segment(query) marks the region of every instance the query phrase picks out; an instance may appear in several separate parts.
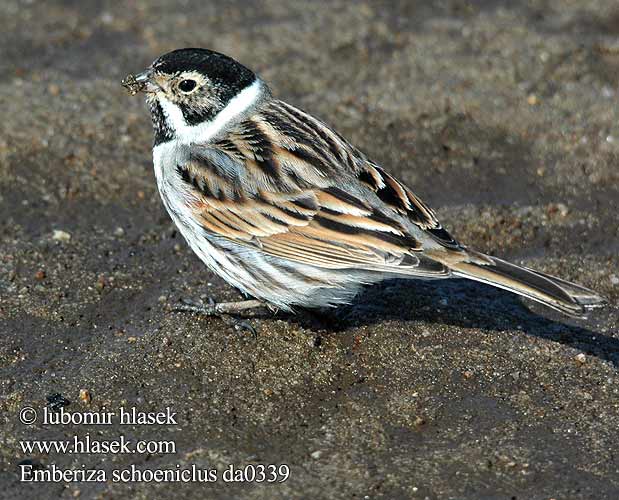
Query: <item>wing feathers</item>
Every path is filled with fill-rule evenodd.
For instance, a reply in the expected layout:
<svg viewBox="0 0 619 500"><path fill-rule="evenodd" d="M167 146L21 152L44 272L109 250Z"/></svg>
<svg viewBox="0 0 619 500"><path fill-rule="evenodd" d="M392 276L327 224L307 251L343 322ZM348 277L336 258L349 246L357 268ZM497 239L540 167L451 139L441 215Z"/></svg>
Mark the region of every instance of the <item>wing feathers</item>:
<svg viewBox="0 0 619 500"><path fill-rule="evenodd" d="M486 255L475 252L470 252L470 258L480 257L490 262L482 264L478 262L464 261L450 264L454 274L495 286L537 301L571 316L580 317L584 316L588 308L598 307L604 304L605 300L593 291L566 281Z"/></svg>
<svg viewBox="0 0 619 500"><path fill-rule="evenodd" d="M381 169L367 161L363 156L321 122L297 109L273 100L262 114L243 122L222 141L209 145L200 145L188 163L177 168L178 174L186 186L188 205L207 232L243 245L259 247L265 253L293 261L325 268L356 268L431 276L446 275L446 266L412 254L422 249L422 245L401 222L402 215L407 215L421 227L440 227L429 210L403 186ZM346 181L336 185L338 173L358 177L356 190L345 190ZM365 195L355 194L368 187L368 198L372 192L387 206L369 202Z"/></svg>
<svg viewBox="0 0 619 500"><path fill-rule="evenodd" d="M316 118L282 102L270 100L257 114L235 125L223 140L210 144L196 145L187 162L177 168L178 179L183 187L181 198L208 235L222 238L241 246L259 248L262 254L283 259L277 263L295 272L300 264L314 266L305 278L330 286L338 286L331 278L335 273L322 273L321 269L358 269L427 278L446 277L452 274L487 283L533 299L572 315L581 315L587 308L599 305L604 301L591 290L467 249L459 244L441 225L433 211L408 188L371 161Z"/></svg>

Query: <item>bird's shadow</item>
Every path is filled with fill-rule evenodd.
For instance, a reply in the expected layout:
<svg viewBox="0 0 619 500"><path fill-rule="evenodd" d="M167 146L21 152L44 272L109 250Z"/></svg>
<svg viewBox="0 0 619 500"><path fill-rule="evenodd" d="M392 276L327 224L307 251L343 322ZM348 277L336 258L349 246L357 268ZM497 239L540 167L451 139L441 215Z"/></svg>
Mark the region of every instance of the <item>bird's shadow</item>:
<svg viewBox="0 0 619 500"><path fill-rule="evenodd" d="M472 328L477 328L501 332L518 329L530 335L566 345L619 366L619 339L587 328L587 320L573 319L529 302L526 306L522 299L514 295L492 287L463 279L440 281L426 281L392 280L366 288L360 293L352 304L331 310L307 311L291 316L290 320L304 327L319 331L327 335L364 325L371 325L385 320L420 321ZM606 315L605 311L595 310L589 313L590 318L597 314ZM545 317L535 312L538 307L544 311Z"/></svg>

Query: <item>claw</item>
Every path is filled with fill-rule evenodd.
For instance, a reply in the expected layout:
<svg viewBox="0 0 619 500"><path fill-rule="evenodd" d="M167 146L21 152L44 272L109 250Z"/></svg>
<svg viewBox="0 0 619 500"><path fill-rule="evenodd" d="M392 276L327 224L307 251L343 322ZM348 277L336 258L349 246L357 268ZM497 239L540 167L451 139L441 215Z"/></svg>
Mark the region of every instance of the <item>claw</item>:
<svg viewBox="0 0 619 500"><path fill-rule="evenodd" d="M252 326L250 322L246 320L233 320L232 324L237 331L248 331L254 339L256 339L258 335L256 329Z"/></svg>

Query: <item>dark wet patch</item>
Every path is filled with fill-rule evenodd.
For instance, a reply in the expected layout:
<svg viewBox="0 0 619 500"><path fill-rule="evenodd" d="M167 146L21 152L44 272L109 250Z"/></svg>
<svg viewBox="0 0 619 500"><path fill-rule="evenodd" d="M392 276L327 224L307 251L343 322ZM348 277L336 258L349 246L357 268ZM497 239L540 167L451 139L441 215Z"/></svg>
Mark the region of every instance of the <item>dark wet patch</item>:
<svg viewBox="0 0 619 500"><path fill-rule="evenodd" d="M610 14L606 15L590 10L582 10L574 15L573 19L562 26L562 29L580 35L607 35L614 36L619 35L619 8L611 9Z"/></svg>
<svg viewBox="0 0 619 500"><path fill-rule="evenodd" d="M8 60L18 60L17 66L4 67L0 66L2 73L0 80L10 80L16 77L29 78L33 72L39 73L43 71L52 69L59 72L68 77L89 80L105 75L121 75L123 71L119 67L119 60L129 60L126 49L137 42L137 38L135 34L97 28L91 33L79 33L51 44L39 44L33 41L17 45L7 44ZM102 56L95 58L89 57L95 49Z"/></svg>
<svg viewBox="0 0 619 500"><path fill-rule="evenodd" d="M372 136L377 140L368 142L370 155L387 170L393 173L427 203L432 207L470 203L530 204L537 202L545 192L536 184L535 162L530 153L530 147L525 139L511 135L499 127L491 128L483 125L474 116L447 112L443 115L434 116L422 115L413 121L392 119L382 131L378 126L372 128ZM380 145L380 152L370 151L374 144ZM395 158L384 158L384 151L389 151ZM512 172L520 172L516 177Z"/></svg>

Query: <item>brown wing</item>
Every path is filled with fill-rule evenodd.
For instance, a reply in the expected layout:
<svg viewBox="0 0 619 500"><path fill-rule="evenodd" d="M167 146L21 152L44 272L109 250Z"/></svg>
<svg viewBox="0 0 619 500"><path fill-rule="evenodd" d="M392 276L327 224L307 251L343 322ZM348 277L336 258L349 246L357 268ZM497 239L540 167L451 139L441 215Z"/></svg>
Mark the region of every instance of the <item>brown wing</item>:
<svg viewBox="0 0 619 500"><path fill-rule="evenodd" d="M460 245L441 225L432 209L431 209L409 189L376 165L368 161L366 165L358 174L358 179L369 187L387 205L404 215L426 233L443 246L453 249L459 249Z"/></svg>
<svg viewBox="0 0 619 500"><path fill-rule="evenodd" d="M422 243L400 222L403 215L426 231L433 231L448 244L456 244L441 227L431 211L406 188L378 167L366 160L338 136L312 117L282 103L275 103L260 115L242 123L222 142L196 149L190 162L178 168L179 175L191 188L187 203L206 231L239 244L256 247L271 255L302 263L333 269L357 268L432 276L449 273L445 267L422 256ZM346 183L357 183L356 189L346 189ZM374 203L358 193L376 197Z"/></svg>

